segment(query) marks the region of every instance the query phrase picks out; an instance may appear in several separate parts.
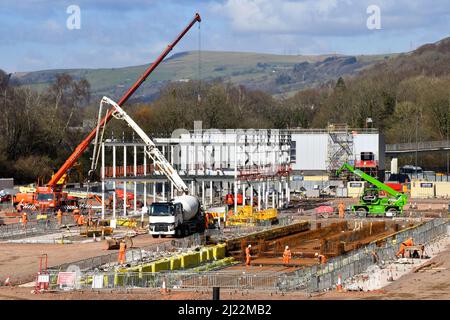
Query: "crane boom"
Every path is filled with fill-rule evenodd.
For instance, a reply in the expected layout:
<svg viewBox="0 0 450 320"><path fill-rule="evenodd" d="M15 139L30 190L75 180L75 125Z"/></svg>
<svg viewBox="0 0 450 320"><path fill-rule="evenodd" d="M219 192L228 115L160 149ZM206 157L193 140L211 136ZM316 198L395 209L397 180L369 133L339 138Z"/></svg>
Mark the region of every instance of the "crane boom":
<svg viewBox="0 0 450 320"><path fill-rule="evenodd" d="M96 128L94 128L86 138L81 142L70 156L57 172L53 175L47 184L47 186L53 189L56 187L58 182L76 162L92 141L96 135L97 127L104 127L110 119L114 110L109 110ZM132 95L161 62L190 29L195 23L202 21L200 16L197 12L194 18L188 25L177 37L172 43L168 45L164 51L160 55L149 67L133 85L122 97L116 105L122 106Z"/></svg>
<svg viewBox="0 0 450 320"><path fill-rule="evenodd" d="M337 170L336 174L339 176L340 173L345 169L358 176L364 180L377 187L387 193L396 198L404 197L404 194L398 192L392 188L373 177L369 175L358 169L356 169L347 163L345 163Z"/></svg>
<svg viewBox="0 0 450 320"><path fill-rule="evenodd" d="M103 97L100 104L107 103L114 107L110 110L112 110L112 116L117 119L124 120L138 135L143 141L146 146L145 151L149 157L153 160L155 164L167 177L173 184L176 189L181 192L187 194L189 189L177 172L167 160L154 143L150 138L129 115L116 103L112 100L107 97Z"/></svg>

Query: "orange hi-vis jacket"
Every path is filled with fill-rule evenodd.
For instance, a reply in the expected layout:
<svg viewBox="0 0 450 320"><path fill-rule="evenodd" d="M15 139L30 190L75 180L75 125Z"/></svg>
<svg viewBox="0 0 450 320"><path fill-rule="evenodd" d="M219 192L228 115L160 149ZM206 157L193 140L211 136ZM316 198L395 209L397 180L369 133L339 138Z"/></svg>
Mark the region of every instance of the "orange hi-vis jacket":
<svg viewBox="0 0 450 320"><path fill-rule="evenodd" d="M289 263L289 259L290 260L292 256L291 251L290 249L286 249L283 254L283 263Z"/></svg>

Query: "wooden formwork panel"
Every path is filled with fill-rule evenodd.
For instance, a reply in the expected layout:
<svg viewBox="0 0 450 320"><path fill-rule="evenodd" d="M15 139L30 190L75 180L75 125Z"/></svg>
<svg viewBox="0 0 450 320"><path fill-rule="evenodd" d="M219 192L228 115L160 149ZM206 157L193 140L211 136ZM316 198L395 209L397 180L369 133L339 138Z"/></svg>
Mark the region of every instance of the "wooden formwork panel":
<svg viewBox="0 0 450 320"><path fill-rule="evenodd" d="M348 230L348 226L346 221L341 221L339 222L330 224L329 226L313 230L310 230L302 233L296 234L269 242L266 246L269 249L273 250L277 252L283 252L286 245L293 247L298 246L305 242L310 240L319 239L334 233Z"/></svg>
<svg viewBox="0 0 450 320"><path fill-rule="evenodd" d="M366 224L361 228L357 230L353 230L344 232L321 239L320 251L324 254L331 256L335 256L343 254L345 251L345 246L350 246L350 250L357 248L371 241L369 238L375 235L384 233L386 230L386 225L385 221L376 221L374 222L370 222Z"/></svg>
<svg viewBox="0 0 450 320"><path fill-rule="evenodd" d="M226 241L227 250L230 251L240 250L242 242L250 243L257 245L258 241L262 239L266 241L272 240L278 238L306 231L310 229L310 222L306 221L302 221L288 226L279 227L255 233L241 237L232 239Z"/></svg>

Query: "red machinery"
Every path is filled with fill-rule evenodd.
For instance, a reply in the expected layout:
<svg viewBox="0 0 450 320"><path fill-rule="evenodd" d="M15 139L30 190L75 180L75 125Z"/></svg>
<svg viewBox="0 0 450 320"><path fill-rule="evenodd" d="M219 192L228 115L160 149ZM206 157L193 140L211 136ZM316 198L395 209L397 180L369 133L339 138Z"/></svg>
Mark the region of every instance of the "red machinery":
<svg viewBox="0 0 450 320"><path fill-rule="evenodd" d="M69 169L71 169L82 154L89 146L89 145L95 137L97 132L97 126L91 132L77 147L75 150L57 172L55 173L47 184L46 190L37 190L38 198L40 193L53 193L57 194L62 192L62 189L65 183L64 177L67 173ZM194 18L189 24L165 50L161 54L122 97L117 104L121 106L125 103L162 61L190 29L195 23L202 21L200 16L197 12ZM113 109L110 109L98 125L99 128L104 127L112 117ZM55 194L54 198L56 199L61 198Z"/></svg>

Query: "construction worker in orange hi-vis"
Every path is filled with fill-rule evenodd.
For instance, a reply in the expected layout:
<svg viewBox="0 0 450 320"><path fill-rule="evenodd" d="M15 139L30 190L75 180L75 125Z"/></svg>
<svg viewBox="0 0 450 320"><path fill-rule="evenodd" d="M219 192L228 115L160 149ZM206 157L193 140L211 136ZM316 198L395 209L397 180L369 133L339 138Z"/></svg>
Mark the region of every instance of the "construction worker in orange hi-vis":
<svg viewBox="0 0 450 320"><path fill-rule="evenodd" d="M124 264L125 262L126 247L126 243L123 241L120 242L119 252L118 261L120 264Z"/></svg>
<svg viewBox="0 0 450 320"><path fill-rule="evenodd" d="M80 210L78 209L74 209L73 212L73 216L75 223L78 223L79 216L80 214Z"/></svg>
<svg viewBox="0 0 450 320"><path fill-rule="evenodd" d="M316 258L320 264L325 264L327 261L327 259L325 255L320 254L316 252L315 255Z"/></svg>
<svg viewBox="0 0 450 320"><path fill-rule="evenodd" d="M206 213L205 216L205 228L208 229L209 225L209 213Z"/></svg>
<svg viewBox="0 0 450 320"><path fill-rule="evenodd" d="M289 248L289 246L286 246L283 254L283 264L287 265L287 263L288 265L292 256L291 251Z"/></svg>
<svg viewBox="0 0 450 320"><path fill-rule="evenodd" d="M26 228L26 227L28 220L27 213L24 211L23 210L21 218L22 222L22 227L25 228Z"/></svg>
<svg viewBox="0 0 450 320"><path fill-rule="evenodd" d="M78 225L80 226L84 225L85 221L85 220L83 215L79 215L77 222Z"/></svg>
<svg viewBox="0 0 450 320"><path fill-rule="evenodd" d="M406 247L413 246L414 246L414 242L412 238L410 238L401 243L399 250L396 255L398 258L401 254L402 259L404 256Z"/></svg>
<svg viewBox="0 0 450 320"><path fill-rule="evenodd" d="M245 248L246 262L246 266L250 266L251 260L251 245L250 243L246 249Z"/></svg>
<svg viewBox="0 0 450 320"><path fill-rule="evenodd" d="M338 210L339 216L340 219L344 219L345 215L345 206L343 202L340 202L338 206Z"/></svg>
<svg viewBox="0 0 450 320"><path fill-rule="evenodd" d="M58 225L61 225L62 223L62 212L60 208L57 212L56 217Z"/></svg>

